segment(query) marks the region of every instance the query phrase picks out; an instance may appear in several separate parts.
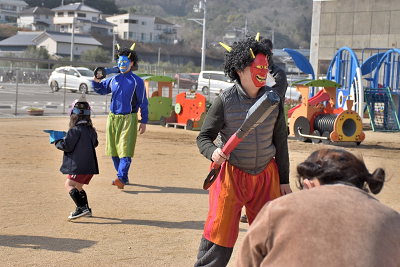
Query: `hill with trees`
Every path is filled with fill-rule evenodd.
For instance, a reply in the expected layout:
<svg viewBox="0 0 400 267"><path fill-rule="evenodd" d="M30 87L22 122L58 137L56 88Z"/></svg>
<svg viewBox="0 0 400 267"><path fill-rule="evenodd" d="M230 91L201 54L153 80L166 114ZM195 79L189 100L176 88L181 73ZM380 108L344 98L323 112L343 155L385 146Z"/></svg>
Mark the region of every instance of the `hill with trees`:
<svg viewBox="0 0 400 267"><path fill-rule="evenodd" d="M274 44L275 48L309 48L311 30L312 8L313 0L249 0L245 1L229 0L207 0L207 44L221 42L225 30L232 27L241 28L246 28L254 33L259 32L264 36L272 38L272 31L274 34ZM94 8L100 10L105 14L119 14L129 12L143 15L156 16L181 26L178 31L179 35L183 42L194 48L200 48L202 41L202 26L188 19L203 19L203 11L199 12L194 12L193 5L199 5L199 0L85 0L84 4ZM62 0L25 0L29 6L44 6L48 8L52 8L60 6ZM75 0L63 0L64 4L78 2Z"/></svg>

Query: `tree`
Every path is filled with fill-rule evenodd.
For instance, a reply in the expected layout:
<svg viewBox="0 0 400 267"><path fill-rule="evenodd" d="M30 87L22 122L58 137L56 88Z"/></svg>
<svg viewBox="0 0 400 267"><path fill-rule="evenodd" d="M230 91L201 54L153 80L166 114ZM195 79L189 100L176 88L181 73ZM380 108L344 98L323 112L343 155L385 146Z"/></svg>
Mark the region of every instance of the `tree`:
<svg viewBox="0 0 400 267"><path fill-rule="evenodd" d="M95 48L95 49L83 51L80 58L80 61L87 62L94 62L109 63L111 59L111 57L109 51L107 51L101 48Z"/></svg>
<svg viewBox="0 0 400 267"><path fill-rule="evenodd" d="M46 60L50 58L50 56L47 49L43 47L41 47L37 48L36 46L32 45L31 45L23 52L22 56L23 58L38 59L46 59ZM47 68L47 63L39 63L38 66L40 68ZM27 63L25 64L29 67L36 67L36 63Z"/></svg>

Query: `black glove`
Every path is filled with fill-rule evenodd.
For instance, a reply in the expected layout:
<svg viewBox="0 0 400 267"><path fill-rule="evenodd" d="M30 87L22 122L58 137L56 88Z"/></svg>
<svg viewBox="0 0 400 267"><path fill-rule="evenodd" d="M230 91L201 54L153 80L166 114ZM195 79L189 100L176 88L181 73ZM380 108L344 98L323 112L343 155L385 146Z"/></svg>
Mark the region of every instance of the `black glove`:
<svg viewBox="0 0 400 267"><path fill-rule="evenodd" d="M106 69L103 67L97 67L94 71L94 76L99 79L103 79L105 78L107 74L106 73ZM100 77L97 75L101 75L101 77Z"/></svg>

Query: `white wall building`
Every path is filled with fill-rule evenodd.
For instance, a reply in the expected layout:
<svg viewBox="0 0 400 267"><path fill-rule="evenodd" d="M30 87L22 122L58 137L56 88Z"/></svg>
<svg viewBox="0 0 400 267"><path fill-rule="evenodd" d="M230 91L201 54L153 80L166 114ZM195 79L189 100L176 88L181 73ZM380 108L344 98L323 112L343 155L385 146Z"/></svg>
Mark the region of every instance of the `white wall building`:
<svg viewBox="0 0 400 267"><path fill-rule="evenodd" d="M19 18L17 19L18 27L23 28L27 28L34 31L48 30L52 30L54 29L53 20L54 16L54 12L47 8L43 7L34 7L22 11Z"/></svg>
<svg viewBox="0 0 400 267"><path fill-rule="evenodd" d="M54 31L67 32L72 33L72 29L73 25L75 26L74 33L95 33L105 35L112 35L114 25L100 18L101 11L90 7L85 5L81 3L72 3L72 4L60 6L52 9L55 14L54 21Z"/></svg>
<svg viewBox="0 0 400 267"><path fill-rule="evenodd" d="M18 0L0 0L0 23L16 23L17 19L19 15L28 5L26 2Z"/></svg>
<svg viewBox="0 0 400 267"><path fill-rule="evenodd" d="M172 43L177 37L177 32L176 27L179 27L171 23L160 18L142 15L126 13L126 14L111 16L107 17L106 20L111 23L116 25L114 28L114 32L122 39L130 40L134 40L142 42L167 43Z"/></svg>
<svg viewBox="0 0 400 267"><path fill-rule="evenodd" d="M70 56L71 48L71 42L72 38L70 33L52 32L45 31L41 34L32 40L38 48L43 47L47 49L50 55L54 55L60 57L66 57ZM74 34L74 56L80 56L83 52L87 50L91 50L97 48L102 45L102 44L95 39L89 35L83 34Z"/></svg>

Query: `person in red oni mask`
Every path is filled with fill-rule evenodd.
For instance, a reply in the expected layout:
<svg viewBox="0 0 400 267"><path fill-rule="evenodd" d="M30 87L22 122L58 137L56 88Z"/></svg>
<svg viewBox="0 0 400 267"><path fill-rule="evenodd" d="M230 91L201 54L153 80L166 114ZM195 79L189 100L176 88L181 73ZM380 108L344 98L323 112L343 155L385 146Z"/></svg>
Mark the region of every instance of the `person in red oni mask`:
<svg viewBox="0 0 400 267"><path fill-rule="evenodd" d="M200 151L205 157L217 164L221 165L221 169L215 181L209 188L209 210L198 252L197 260L194 266L227 266L239 233L239 222L242 208L245 207L250 226L257 214L266 203L281 196L292 192L289 183L289 161L286 124L283 104L281 100L278 105L263 122L250 132L235 148L228 156L223 153L222 149L231 136L237 131L245 119L247 112L258 99L273 89L266 85L268 74L268 60L272 55L269 46L257 35L235 43L230 47L221 43L228 51L225 55L224 71L236 84L223 90L213 102L207 114L197 139L197 144Z"/></svg>

